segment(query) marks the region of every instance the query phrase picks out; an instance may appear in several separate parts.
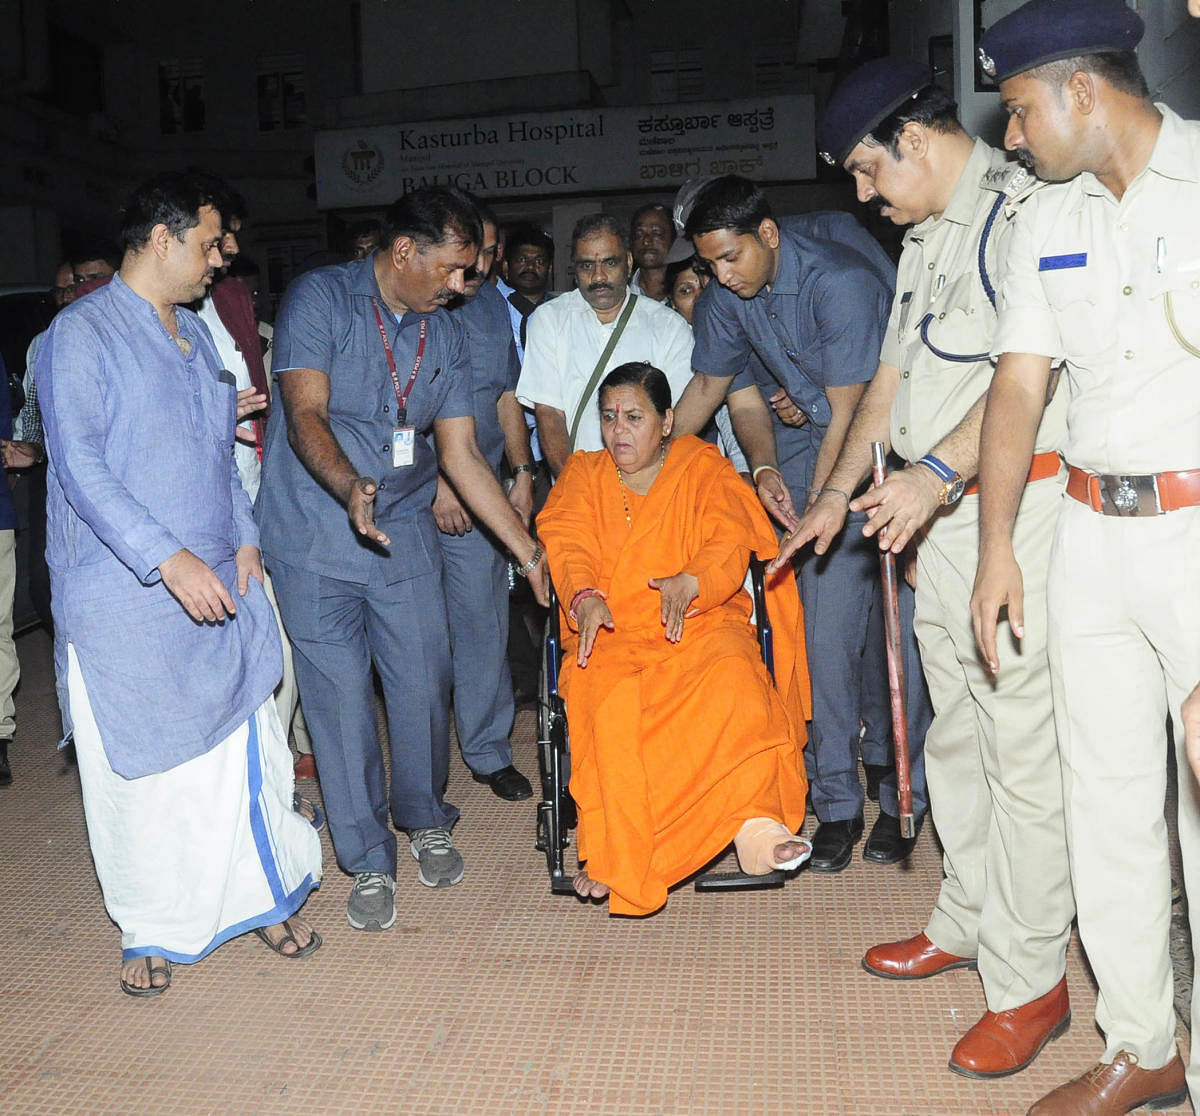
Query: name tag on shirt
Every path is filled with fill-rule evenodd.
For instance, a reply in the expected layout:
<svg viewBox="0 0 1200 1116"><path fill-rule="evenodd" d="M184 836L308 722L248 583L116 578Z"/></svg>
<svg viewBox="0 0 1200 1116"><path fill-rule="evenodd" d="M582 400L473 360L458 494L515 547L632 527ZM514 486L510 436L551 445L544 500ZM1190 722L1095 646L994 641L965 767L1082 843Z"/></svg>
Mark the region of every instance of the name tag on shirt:
<svg viewBox="0 0 1200 1116"><path fill-rule="evenodd" d="M1085 267L1087 262L1087 252L1041 257L1039 261L1039 271L1049 271Z"/></svg>
<svg viewBox="0 0 1200 1116"><path fill-rule="evenodd" d="M415 428L411 426L404 426L393 429L393 468L399 468L412 466L414 462L415 434Z"/></svg>

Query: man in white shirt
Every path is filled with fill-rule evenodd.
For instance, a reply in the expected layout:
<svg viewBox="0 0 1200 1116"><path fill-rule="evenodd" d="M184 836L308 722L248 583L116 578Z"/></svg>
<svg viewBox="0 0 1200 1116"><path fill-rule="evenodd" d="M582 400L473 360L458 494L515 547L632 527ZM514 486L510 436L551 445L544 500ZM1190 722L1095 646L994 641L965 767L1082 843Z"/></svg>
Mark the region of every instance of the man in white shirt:
<svg viewBox="0 0 1200 1116"><path fill-rule="evenodd" d="M691 379L692 333L684 319L665 306L629 292L632 261L625 227L604 213L582 217L572 233L572 253L577 289L541 306L529 319L523 366L517 389L517 401L534 410L543 456L556 477L572 451L602 449L596 391L605 372L630 361L647 361L665 372L676 402Z"/></svg>

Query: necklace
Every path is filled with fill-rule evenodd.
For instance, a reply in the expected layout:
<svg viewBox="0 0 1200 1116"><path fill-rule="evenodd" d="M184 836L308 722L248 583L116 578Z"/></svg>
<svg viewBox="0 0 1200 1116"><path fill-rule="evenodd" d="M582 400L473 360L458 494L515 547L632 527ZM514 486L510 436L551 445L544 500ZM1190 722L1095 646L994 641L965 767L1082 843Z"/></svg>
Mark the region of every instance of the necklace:
<svg viewBox="0 0 1200 1116"><path fill-rule="evenodd" d="M617 466L617 473L627 526L632 530L632 521L630 508L627 497L625 481L621 469Z"/></svg>
<svg viewBox="0 0 1200 1116"><path fill-rule="evenodd" d="M620 487L625 517L629 528L632 529L632 522L631 511L627 496L627 486L620 466L616 466L616 470ZM660 454L659 469L665 463L666 449L665 441L661 447Z"/></svg>

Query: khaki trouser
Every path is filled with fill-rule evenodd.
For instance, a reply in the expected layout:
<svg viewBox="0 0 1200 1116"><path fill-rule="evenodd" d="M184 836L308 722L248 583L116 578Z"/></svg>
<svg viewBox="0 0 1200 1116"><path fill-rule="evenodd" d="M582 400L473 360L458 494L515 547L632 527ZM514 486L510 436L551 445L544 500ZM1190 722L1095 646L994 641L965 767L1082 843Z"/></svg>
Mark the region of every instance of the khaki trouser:
<svg viewBox="0 0 1200 1116"><path fill-rule="evenodd" d="M945 878L925 933L941 950L977 959L989 1011L999 1012L1020 1006L1050 991L1062 979L1073 908L1064 827L1060 762L1053 720L1046 650L1045 574L1054 524L1062 498L1062 480L1050 479L1026 486L1013 538L1024 579L1026 636L1019 644L1000 626L1000 673L995 680L983 668L975 644L969 605L978 559L978 497L966 497L951 513L939 517L919 547L915 629L936 717L926 739L926 767L932 813L944 850Z"/></svg>
<svg viewBox="0 0 1200 1116"><path fill-rule="evenodd" d="M20 667L13 637L13 611L16 575L15 556L15 530L0 530L0 739L12 739L15 729L15 706L13 694L20 676Z"/></svg>
<svg viewBox="0 0 1200 1116"><path fill-rule="evenodd" d="M1200 677L1200 507L1144 518L1108 518L1067 497L1054 539L1049 579L1050 657L1063 768L1068 834L1081 938L1100 989L1095 1019L1107 1038L1105 1062L1127 1049L1147 1068L1163 1067L1175 1054L1172 969L1168 951L1171 904L1171 881L1164 804L1166 788L1166 717L1173 718L1179 770L1178 826L1187 890L1200 898L1200 807L1197 785L1188 768L1179 718L1181 703ZM1200 1042L1194 1042L1188 1077L1193 1099L1200 1093ZM1192 941L1200 957L1200 918L1192 917ZM1197 1001L1193 995L1193 1035L1200 1035Z"/></svg>

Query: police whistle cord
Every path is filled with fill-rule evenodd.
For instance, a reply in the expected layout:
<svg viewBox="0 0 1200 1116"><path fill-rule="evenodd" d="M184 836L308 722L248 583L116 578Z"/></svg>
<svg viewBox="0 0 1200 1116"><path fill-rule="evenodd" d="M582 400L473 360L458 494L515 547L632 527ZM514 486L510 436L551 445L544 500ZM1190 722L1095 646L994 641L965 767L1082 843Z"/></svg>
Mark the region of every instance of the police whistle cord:
<svg viewBox="0 0 1200 1116"><path fill-rule="evenodd" d="M905 701L905 678L902 651L902 635L899 605L899 591L895 556L889 550L881 552L880 559L883 593L885 632L901 835L907 839L916 835L913 813L910 762ZM872 442L873 482L877 487L883 484L887 474L885 450L882 442Z"/></svg>

